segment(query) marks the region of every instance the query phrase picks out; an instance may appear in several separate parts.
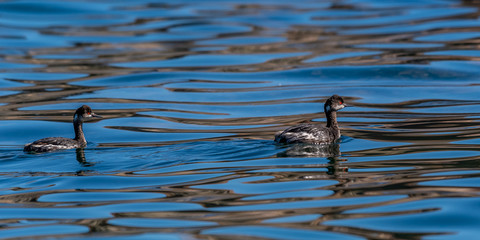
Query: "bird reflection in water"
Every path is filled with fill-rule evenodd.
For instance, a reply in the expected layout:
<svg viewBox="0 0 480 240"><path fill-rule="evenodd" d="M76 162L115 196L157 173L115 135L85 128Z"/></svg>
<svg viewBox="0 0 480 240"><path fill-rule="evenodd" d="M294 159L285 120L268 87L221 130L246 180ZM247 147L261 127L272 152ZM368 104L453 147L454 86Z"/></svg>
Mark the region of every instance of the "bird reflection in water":
<svg viewBox="0 0 480 240"><path fill-rule="evenodd" d="M281 152L277 154L277 157L311 157L326 158L329 160L327 168L327 175L335 175L343 173L348 172L348 167L342 166L339 164L348 160L340 158L341 154L340 149L340 144L337 142L330 144L298 144L288 145L286 150Z"/></svg>
<svg viewBox="0 0 480 240"><path fill-rule="evenodd" d="M90 167L95 165L96 164L87 161L85 155L84 148L77 148L76 151L76 159L82 166L86 167Z"/></svg>
<svg viewBox="0 0 480 240"><path fill-rule="evenodd" d="M331 157L336 157L341 155L340 149L338 143L333 143L331 144L297 144L289 145L286 150L277 154L278 157L324 157L322 158Z"/></svg>

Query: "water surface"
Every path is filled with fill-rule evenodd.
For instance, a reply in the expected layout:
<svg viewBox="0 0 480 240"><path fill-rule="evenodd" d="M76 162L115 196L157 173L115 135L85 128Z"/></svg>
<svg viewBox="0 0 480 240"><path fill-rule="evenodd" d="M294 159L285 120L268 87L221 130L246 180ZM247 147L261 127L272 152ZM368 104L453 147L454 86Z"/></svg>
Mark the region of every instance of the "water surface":
<svg viewBox="0 0 480 240"><path fill-rule="evenodd" d="M474 239L479 236L480 176L480 121L479 5L470 1L296 1L159 1L18 1L0 2L0 234L1 238L76 239ZM340 94L351 107L338 112L342 135L341 144L328 147L275 145L272 140L276 132L303 121L324 122L323 103L332 94ZM40 138L52 136L73 136L72 117L74 109L85 103L105 118L86 122L84 128L89 145L86 149L40 154L23 154L23 145Z"/></svg>

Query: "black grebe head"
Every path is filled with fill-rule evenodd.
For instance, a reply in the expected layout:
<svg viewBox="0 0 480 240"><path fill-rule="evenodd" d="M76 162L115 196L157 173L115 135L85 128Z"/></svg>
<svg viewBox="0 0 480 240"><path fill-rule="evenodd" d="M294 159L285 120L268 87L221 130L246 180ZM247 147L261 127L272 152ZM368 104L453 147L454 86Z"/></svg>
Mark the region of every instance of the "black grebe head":
<svg viewBox="0 0 480 240"><path fill-rule="evenodd" d="M74 115L74 120L78 120L83 121L84 118L88 118L95 117L102 118L101 116L94 113L93 113L92 109L88 106L86 105L82 105L84 106L79 107L76 111Z"/></svg>
<svg viewBox="0 0 480 240"><path fill-rule="evenodd" d="M328 99L327 100L324 105L324 109L325 113L328 113L333 111L337 111L342 109L347 106L344 101L343 98L337 95L333 95Z"/></svg>

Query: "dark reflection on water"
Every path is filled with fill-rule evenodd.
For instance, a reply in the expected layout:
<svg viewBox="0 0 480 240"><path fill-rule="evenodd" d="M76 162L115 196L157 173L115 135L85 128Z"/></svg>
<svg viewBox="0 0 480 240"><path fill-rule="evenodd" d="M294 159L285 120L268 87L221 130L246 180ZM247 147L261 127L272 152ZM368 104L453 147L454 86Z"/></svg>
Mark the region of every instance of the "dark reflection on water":
<svg viewBox="0 0 480 240"><path fill-rule="evenodd" d="M132 239L381 239L476 239L479 234L480 140L479 61L479 5L474 1L296 1L166 1L12 1L0 2L0 230L1 238ZM339 144L324 146L283 146L274 144L272 138L277 131L306 120L324 122L322 103L333 94L340 94L353 107L338 113L343 138ZM86 149L40 154L23 154L23 144L48 136L72 136L72 111L82 104L90 105L103 119L85 123L84 130L89 144Z"/></svg>
<svg viewBox="0 0 480 240"><path fill-rule="evenodd" d="M327 158L332 157L336 157L341 155L340 148L339 144L335 143L331 144L317 145L304 144L306 145L300 144L296 144L286 147L286 150L278 154L277 153L277 157L305 157L309 156Z"/></svg>

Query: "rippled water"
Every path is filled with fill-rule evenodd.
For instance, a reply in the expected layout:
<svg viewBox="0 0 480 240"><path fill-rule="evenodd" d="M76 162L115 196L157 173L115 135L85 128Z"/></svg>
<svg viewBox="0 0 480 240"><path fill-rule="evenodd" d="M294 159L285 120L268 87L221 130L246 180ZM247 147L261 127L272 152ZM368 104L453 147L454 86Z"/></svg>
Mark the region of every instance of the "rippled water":
<svg viewBox="0 0 480 240"><path fill-rule="evenodd" d="M479 236L480 186L480 49L480 5L473 1L287 1L152 1L26 1L0 1L0 238L128 239L475 239ZM323 122L323 101L333 94L340 94L351 107L338 112L343 142L330 148L275 145L272 140L275 132L306 120ZM22 151L24 144L40 138L52 136L73 136L72 117L74 110L82 104L89 104L103 119L87 122L84 127L89 144L87 148L42 154L27 154Z"/></svg>

